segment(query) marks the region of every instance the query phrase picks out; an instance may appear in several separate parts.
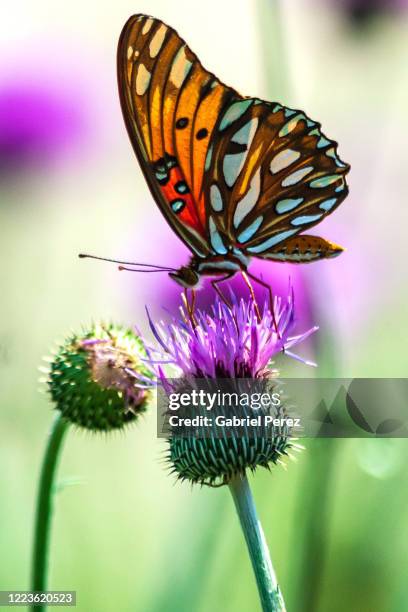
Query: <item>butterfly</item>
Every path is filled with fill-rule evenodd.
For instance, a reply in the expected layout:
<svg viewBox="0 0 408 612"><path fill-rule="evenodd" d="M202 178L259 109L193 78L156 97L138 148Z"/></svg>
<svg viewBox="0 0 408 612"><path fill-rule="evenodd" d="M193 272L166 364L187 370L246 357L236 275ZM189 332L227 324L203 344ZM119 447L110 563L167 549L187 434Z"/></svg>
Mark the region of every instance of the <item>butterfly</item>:
<svg viewBox="0 0 408 612"><path fill-rule="evenodd" d="M338 207L349 193L345 177L351 167L337 156L337 143L322 134L319 123L308 118L304 112L256 98L242 96L205 69L177 32L159 19L140 14L131 17L124 26L118 45L117 65L120 100L125 122L134 150L154 199L171 227L192 253L190 263L177 270L158 266L185 288L197 287L202 276L216 277L214 285L240 272L264 284L247 271L252 257L279 262L305 263L338 256L343 248L322 238L302 233L321 221Z"/></svg>

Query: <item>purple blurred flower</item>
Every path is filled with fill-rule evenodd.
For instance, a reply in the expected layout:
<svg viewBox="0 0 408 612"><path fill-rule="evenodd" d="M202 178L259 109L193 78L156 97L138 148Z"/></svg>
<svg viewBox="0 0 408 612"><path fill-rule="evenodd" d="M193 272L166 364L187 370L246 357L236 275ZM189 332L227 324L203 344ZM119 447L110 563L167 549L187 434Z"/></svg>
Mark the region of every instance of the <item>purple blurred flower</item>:
<svg viewBox="0 0 408 612"><path fill-rule="evenodd" d="M263 375L276 354L283 351L288 355L310 365L314 365L292 353L291 349L316 331L316 326L299 335L293 335L295 320L294 297L291 289L285 300L277 296L274 301L274 309L276 326L269 306L265 303L259 321L253 300L233 300L231 307L217 298L208 312L196 310L194 314L194 322L185 310L181 308L181 317L167 324L163 322L156 324L149 318L151 328L165 355L165 362L177 366L183 374L199 378L256 378ZM163 383L165 379L159 363L158 371Z"/></svg>
<svg viewBox="0 0 408 612"><path fill-rule="evenodd" d="M23 83L11 81L0 86L0 173L7 173L50 164L58 160L63 154L67 153L83 130L83 116L75 96L48 84L34 83Z"/></svg>

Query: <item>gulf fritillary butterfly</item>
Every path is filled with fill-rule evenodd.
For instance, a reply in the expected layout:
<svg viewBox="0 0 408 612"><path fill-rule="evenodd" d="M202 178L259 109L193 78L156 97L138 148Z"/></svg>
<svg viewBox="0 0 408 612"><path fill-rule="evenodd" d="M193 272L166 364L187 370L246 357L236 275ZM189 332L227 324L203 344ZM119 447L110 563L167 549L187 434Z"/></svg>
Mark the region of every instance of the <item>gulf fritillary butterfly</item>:
<svg viewBox="0 0 408 612"><path fill-rule="evenodd" d="M157 270L170 271L170 276L185 288L196 288L202 276L219 277L213 285L241 271L248 282L248 277L265 284L247 271L251 257L283 262L305 263L339 255L343 248L320 237L302 234L335 210L349 193L345 179L350 166L342 162L337 155L337 144L322 134L320 124L310 119L301 111L285 107L278 103L242 96L208 72L175 31L160 20L141 14L130 17L119 39L117 63L120 99L126 125L133 147L153 196L171 227L192 252L190 263L178 270L157 266Z"/></svg>

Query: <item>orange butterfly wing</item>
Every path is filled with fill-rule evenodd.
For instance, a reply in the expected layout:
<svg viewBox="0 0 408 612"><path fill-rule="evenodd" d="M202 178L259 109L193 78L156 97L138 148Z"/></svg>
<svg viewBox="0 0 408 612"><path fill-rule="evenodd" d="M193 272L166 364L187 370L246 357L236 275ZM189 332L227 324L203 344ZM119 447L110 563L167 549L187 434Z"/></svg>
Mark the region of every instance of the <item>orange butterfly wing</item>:
<svg viewBox="0 0 408 612"><path fill-rule="evenodd" d="M169 223L186 244L202 257L208 255L211 251L207 238L206 215L202 186L210 139L222 107L239 94L218 81L214 75L204 70L199 61L175 31L159 20L143 15L135 15L129 19L122 32L118 47L118 79L121 104L129 135L148 184L154 197Z"/></svg>

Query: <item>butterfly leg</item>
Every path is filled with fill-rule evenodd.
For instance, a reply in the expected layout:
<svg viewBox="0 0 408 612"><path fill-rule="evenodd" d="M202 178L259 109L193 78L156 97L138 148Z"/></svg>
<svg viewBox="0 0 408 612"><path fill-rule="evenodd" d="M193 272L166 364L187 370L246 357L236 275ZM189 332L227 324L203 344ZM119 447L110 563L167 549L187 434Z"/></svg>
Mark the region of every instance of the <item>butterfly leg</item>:
<svg viewBox="0 0 408 612"><path fill-rule="evenodd" d="M182 295L184 305L191 323L195 328L197 325L197 321L194 314L195 309L196 297L196 293L194 289L192 289L192 299L191 304L188 297L188 290L186 287L183 294Z"/></svg>
<svg viewBox="0 0 408 612"><path fill-rule="evenodd" d="M250 292L251 297L253 302L256 314L259 322L261 321L261 316L260 311L252 285L249 279L249 273L242 271L242 276Z"/></svg>
<svg viewBox="0 0 408 612"><path fill-rule="evenodd" d="M194 316L196 301L196 293L195 289L191 289L191 294L192 298L191 305L191 312Z"/></svg>
<svg viewBox="0 0 408 612"><path fill-rule="evenodd" d="M230 308L232 306L228 299L226 298L220 289L218 285L222 282L226 281L234 276L235 272L231 272L233 273L229 273L225 276L211 281L211 284L216 292L224 303Z"/></svg>
<svg viewBox="0 0 408 612"><path fill-rule="evenodd" d="M255 310L259 320L260 320L260 313L258 304L257 304L252 284L251 285L250 279L259 284L263 287L268 291L269 299L269 305L272 316L273 322L278 338L280 338L280 334L279 332L275 315L274 303L274 299L272 291L271 286L248 271L242 273L243 277L249 289L252 298L254 302Z"/></svg>

